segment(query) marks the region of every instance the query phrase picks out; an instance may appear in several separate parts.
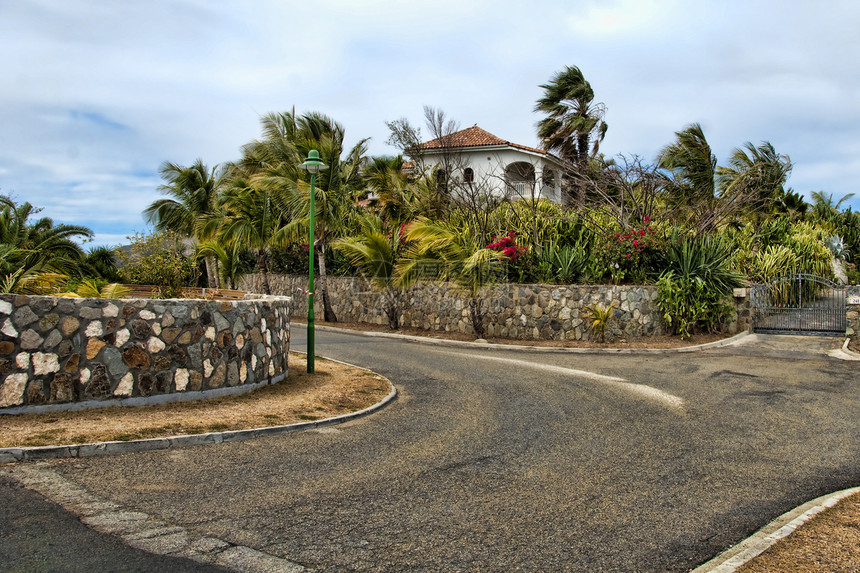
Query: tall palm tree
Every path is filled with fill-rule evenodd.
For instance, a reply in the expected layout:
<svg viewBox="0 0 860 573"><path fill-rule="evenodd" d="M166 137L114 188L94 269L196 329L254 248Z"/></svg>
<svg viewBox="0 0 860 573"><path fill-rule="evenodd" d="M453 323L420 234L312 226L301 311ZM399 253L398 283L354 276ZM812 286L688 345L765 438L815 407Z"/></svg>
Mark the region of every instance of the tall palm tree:
<svg viewBox="0 0 860 573"><path fill-rule="evenodd" d="M279 234L278 241L297 241L309 235L310 209L310 197L309 174L298 168L312 149L316 149L328 169L317 174L314 202L315 240L314 251L320 271L317 289L321 294L325 320L329 322L337 321L328 293L325 254L330 241L345 235L356 227L358 211L354 197L361 189L360 167L366 152L367 139L360 140L348 153L344 154L344 141L345 131L342 125L321 113L311 112L298 116L294 111L267 115L262 118L264 138L245 147L248 163L258 169L252 181L261 188L285 191L288 208L292 219Z"/></svg>
<svg viewBox="0 0 860 573"><path fill-rule="evenodd" d="M237 168L230 176L229 183L224 188L219 200L217 213L204 219L202 226L208 236L216 229L219 240L231 248L248 249L254 253L257 266L261 274L263 294L272 294L268 279L269 267L269 254L272 247L281 245L283 241L282 231L289 218L283 199L277 192L253 184L252 180L241 175L241 168Z"/></svg>
<svg viewBox="0 0 860 573"><path fill-rule="evenodd" d="M577 66L568 66L553 76L549 83L538 86L544 89L544 96L537 101L534 111L544 113L547 117L539 121L537 126L542 148L548 151L555 152L562 158L580 167L596 156L600 143L605 136L608 126L603 119L605 115L605 105L594 101L594 93L589 82L585 80L582 72Z"/></svg>
<svg viewBox="0 0 860 573"><path fill-rule="evenodd" d="M143 212L145 219L161 231L167 230L176 232L183 236L193 238L199 242L212 237L202 234L201 227L202 221L214 213L223 172L218 166L211 168L207 167L200 158L188 167L165 161L159 168L160 175L165 182L158 189L169 197L155 200ZM215 259L211 256L205 259L207 274L207 282L210 287L220 287Z"/></svg>
<svg viewBox="0 0 860 573"><path fill-rule="evenodd" d="M764 216L781 208L787 192L785 185L792 169L791 159L786 155L778 154L771 143L766 141L757 147L748 141L743 148L735 149L729 159L729 167L717 167L717 180L721 197L728 200L739 199L747 213L754 217Z"/></svg>

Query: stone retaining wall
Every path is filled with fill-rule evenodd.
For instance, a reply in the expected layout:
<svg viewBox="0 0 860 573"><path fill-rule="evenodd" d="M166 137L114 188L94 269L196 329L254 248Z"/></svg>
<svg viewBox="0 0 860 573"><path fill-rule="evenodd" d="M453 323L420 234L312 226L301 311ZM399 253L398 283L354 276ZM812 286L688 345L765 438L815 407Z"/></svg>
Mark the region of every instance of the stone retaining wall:
<svg viewBox="0 0 860 573"><path fill-rule="evenodd" d="M156 396L231 388L277 381L286 375L290 335L289 315L290 299L283 297L261 297L253 300L224 302L184 299L157 300L143 299L81 299L1 294L0 302L0 412L38 406Z"/></svg>
<svg viewBox="0 0 860 573"><path fill-rule="evenodd" d="M563 285L534 285L502 284L489 289L484 297L487 311L485 322L486 335L527 340L589 340L592 333L583 312L585 306L597 304L607 306L615 302L615 311L606 334L617 338L664 335L667 328L656 305L657 286ZM468 302L461 292L449 285L425 284L412 287L403 295L400 320L401 325L429 330L472 333ZM368 282L362 278L328 277L329 291L333 308L340 321L388 325L380 294L372 290ZM292 317L307 316L307 297L299 291L307 288L307 276L275 275L268 278L273 293L293 296ZM240 288L259 293L261 282L258 275L249 275L241 281ZM323 316L321 296L315 296L315 314L320 320Z"/></svg>

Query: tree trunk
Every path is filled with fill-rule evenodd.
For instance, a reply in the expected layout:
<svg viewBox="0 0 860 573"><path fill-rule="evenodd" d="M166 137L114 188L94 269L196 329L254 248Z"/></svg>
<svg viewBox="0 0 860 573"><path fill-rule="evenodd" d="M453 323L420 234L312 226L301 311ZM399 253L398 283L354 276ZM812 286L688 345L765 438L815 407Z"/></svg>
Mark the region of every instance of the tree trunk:
<svg viewBox="0 0 860 573"><path fill-rule="evenodd" d="M262 281L263 294L271 295L270 285L268 279L267 254L265 250L259 250L257 254L257 265L259 270L260 270Z"/></svg>
<svg viewBox="0 0 860 573"><path fill-rule="evenodd" d="M327 279L325 263L325 245L321 243L317 256L319 264L319 278L317 290L320 292L323 304L323 314L325 322L337 322L337 318L332 308L327 287Z"/></svg>
<svg viewBox="0 0 860 573"><path fill-rule="evenodd" d="M215 259L212 257L205 257L204 260L206 270L207 278L207 287L212 288L217 288L217 276Z"/></svg>
<svg viewBox="0 0 860 573"><path fill-rule="evenodd" d="M474 332L477 338L484 338L485 331L483 322L484 316L481 310L481 299L478 297L472 297L469 302L470 312Z"/></svg>
<svg viewBox="0 0 860 573"><path fill-rule="evenodd" d="M399 293L390 288L385 290L383 294L384 300L384 309L388 319L389 327L393 330L397 330L399 327L399 307L398 303Z"/></svg>

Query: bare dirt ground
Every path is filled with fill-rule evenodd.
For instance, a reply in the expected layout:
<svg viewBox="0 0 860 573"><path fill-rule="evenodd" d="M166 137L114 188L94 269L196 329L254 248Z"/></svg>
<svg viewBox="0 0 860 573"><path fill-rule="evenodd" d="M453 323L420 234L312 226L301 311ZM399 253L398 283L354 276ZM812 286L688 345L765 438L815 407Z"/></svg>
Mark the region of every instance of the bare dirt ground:
<svg viewBox="0 0 860 573"><path fill-rule="evenodd" d="M384 378L363 370L319 358L315 362L315 374L307 374L305 356L297 353L289 353L289 376L280 383L263 387L249 394L203 401L185 402L143 407L116 407L69 412L17 415L0 415L0 447L14 447L77 444L108 441L120 441L220 431L259 428L327 418L363 409L380 401L390 392L390 385Z"/></svg>

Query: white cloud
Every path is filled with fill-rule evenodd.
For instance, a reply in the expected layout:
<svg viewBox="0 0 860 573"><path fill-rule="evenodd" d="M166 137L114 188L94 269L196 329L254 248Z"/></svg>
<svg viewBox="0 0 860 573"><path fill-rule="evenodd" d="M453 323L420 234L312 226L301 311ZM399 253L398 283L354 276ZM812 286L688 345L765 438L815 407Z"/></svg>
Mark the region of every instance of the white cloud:
<svg viewBox="0 0 860 573"><path fill-rule="evenodd" d="M390 153L384 121L404 116L420 125L424 103L439 107L466 126L476 123L506 139L534 145L534 103L542 84L565 65L578 65L593 85L598 100L607 103L609 130L603 149L607 154L637 153L649 159L689 122L700 122L720 159L747 141L770 140L797 165L791 183L798 191L822 189L837 196L853 191L858 175L860 68L860 8L846 1L817 5L766 0L693 3L625 0L527 3L476 1L404 2L324 0L314 3L274 0L245 3L134 1L115 2L35 0L0 4L0 49L15 56L0 61L0 190L44 207L46 214L64 222L90 225L102 236L122 236L142 227L141 209L158 196L157 168L164 159L186 164L201 156L209 165L238 157L240 145L259 135L259 116L272 110L323 111L345 124L350 143L371 136L371 153Z"/></svg>

